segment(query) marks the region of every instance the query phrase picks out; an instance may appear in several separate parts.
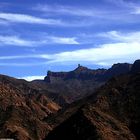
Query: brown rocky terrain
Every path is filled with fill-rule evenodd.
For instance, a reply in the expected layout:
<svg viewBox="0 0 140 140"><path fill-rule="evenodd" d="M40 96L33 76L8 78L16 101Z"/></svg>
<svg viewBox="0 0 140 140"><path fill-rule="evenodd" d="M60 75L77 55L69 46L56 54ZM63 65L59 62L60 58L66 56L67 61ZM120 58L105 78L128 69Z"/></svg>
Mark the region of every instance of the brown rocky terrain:
<svg viewBox="0 0 140 140"><path fill-rule="evenodd" d="M12 138L20 140L30 140L28 139L34 140L43 139L51 128L47 123L42 120L50 114L57 112L61 107L50 99L44 94L40 94L37 90L32 88L28 86L27 82L22 80L18 80L13 78L1 75L0 78L0 138Z"/></svg>
<svg viewBox="0 0 140 140"><path fill-rule="evenodd" d="M109 70L103 69L92 70L85 67L79 65L74 71L66 72L50 72L50 70L44 80L37 80L30 82L21 79L17 79L3 75L0 75L0 138L13 138L19 140L39 140L43 139L48 135L47 139L57 140L58 139L78 139L82 140L91 139L116 139L120 138L129 139L135 139L136 136L135 131L139 125L138 120L134 118L135 122L130 121L133 119L128 117L130 114L128 108L136 97L132 95L130 96L130 100L126 100L128 97L121 93L128 91L123 91L122 89L134 89L135 85L131 87L131 85L135 83L135 81L131 82L133 78L137 75L135 69L138 69L139 61L136 61L135 65L127 64L128 63L121 64L117 64L113 65ZM133 103L131 109L133 113L134 110ZM112 78L107 84L106 82L111 78ZM137 103L134 107L138 108ZM138 82L136 77L136 84ZM125 107L126 109L128 112L125 112ZM119 76L115 78L113 76ZM137 127L134 127L136 123ZM105 84L102 88L101 86ZM119 117L122 115L124 117ZM97 88L101 87L101 89Z"/></svg>
<svg viewBox="0 0 140 140"><path fill-rule="evenodd" d="M127 74L115 77L110 80L95 93L85 100L85 104L82 104L80 108L77 108L77 111L72 111L71 115L66 119L51 132L49 134L45 140L54 140L65 139L69 140L73 139L82 140L136 140L140 139L140 111L140 62L138 59L133 65L131 71ZM63 118L65 115L65 113L58 116Z"/></svg>

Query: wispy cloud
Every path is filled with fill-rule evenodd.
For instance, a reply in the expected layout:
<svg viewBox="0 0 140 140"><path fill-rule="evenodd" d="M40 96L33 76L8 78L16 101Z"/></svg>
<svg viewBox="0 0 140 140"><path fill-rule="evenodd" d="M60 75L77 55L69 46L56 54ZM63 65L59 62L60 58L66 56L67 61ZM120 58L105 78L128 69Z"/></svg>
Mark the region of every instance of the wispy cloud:
<svg viewBox="0 0 140 140"><path fill-rule="evenodd" d="M7 60L18 59L31 58L38 58L38 55L17 55L13 56L0 56L0 60ZM0 63L3 64L5 63Z"/></svg>
<svg viewBox="0 0 140 140"><path fill-rule="evenodd" d="M131 14L134 15L139 15L140 13L140 1L133 1L129 0L131 1L121 0L116 0L118 1L110 0L106 0L109 1L114 4L121 8L127 9L129 13L130 16Z"/></svg>
<svg viewBox="0 0 140 140"><path fill-rule="evenodd" d="M126 34L120 33L116 31L112 31L110 32L109 32L102 34L102 37L108 37L109 39L113 39L117 41L118 42L113 43L109 43L100 45L95 48L82 49L71 51L62 52L58 53L50 54L38 54L34 55L14 56L0 56L0 60L4 60L9 59L9 60L14 59L20 59L27 58L25 59L32 58L38 58L43 60L45 62L41 63L37 63L40 64L46 65L50 64L61 63L65 64L70 63L77 63L84 62L92 64L105 65L110 65L116 62L116 61L121 62L129 62L130 60L134 60L139 58L140 50L140 44L139 37L140 33L138 32L128 33Z"/></svg>
<svg viewBox="0 0 140 140"><path fill-rule="evenodd" d="M32 8L35 10L39 10L43 12L46 12L48 14L54 15L52 14L59 15L66 15L79 16L94 17L96 16L97 18L97 12L98 14L98 15L102 13L96 9L90 8L89 9L81 7L81 8L74 6L54 5L43 5L39 4L35 7Z"/></svg>
<svg viewBox="0 0 140 140"><path fill-rule="evenodd" d="M96 36L98 36L103 37L114 40L122 42L128 42L126 43L131 42L140 42L139 35L140 37L140 31L128 33L123 33L116 31L108 31L110 32L101 33Z"/></svg>
<svg viewBox="0 0 140 140"><path fill-rule="evenodd" d="M10 65L18 66L27 66L46 65L59 63L60 64L65 64L63 65L70 63L79 63L84 62L89 64L106 65L111 65L117 61L120 62L128 62L139 58L140 50L140 43L136 42L131 42L133 43L122 43L104 44L96 48L83 49L72 51L63 52L55 54L40 54L34 55L16 56L0 56L0 60L4 60L9 59L9 60L14 59L18 59L18 61L19 62L15 65L15 63L9 63L11 64ZM35 63L31 64L30 62L25 64L19 63L20 61L19 59L23 59L22 58L26 59L31 58L38 58L47 61ZM1 65L8 66L9 64L5 63L0 64Z"/></svg>
<svg viewBox="0 0 140 140"><path fill-rule="evenodd" d="M41 41L48 44L80 44L76 39L76 37L60 37L52 36L48 36L50 37L46 37L44 41Z"/></svg>
<svg viewBox="0 0 140 140"><path fill-rule="evenodd" d="M0 35L0 46L4 45L8 45L21 46L28 46L32 47L48 44L80 44L78 41L77 42L75 37L64 37L50 36L44 37L41 39L39 39L35 41L36 40L31 40L23 39L17 36L4 36Z"/></svg>
<svg viewBox="0 0 140 140"><path fill-rule="evenodd" d="M134 8L134 3L130 2L126 3L125 1L121 0L116 1L112 0L104 0L110 3L113 3L114 8L113 9L108 6L113 6L109 4L104 6L105 7L101 6L100 7L95 5L96 6L88 6L88 9L87 6L75 6L61 5L57 4L49 5L48 4L46 5L38 4L31 9L44 12L44 15L49 15L54 16L61 15L61 16L63 15L75 17L76 16L80 17L93 18L97 20L98 19L105 19L109 20L124 19L129 18L128 14L129 15L131 15L131 13Z"/></svg>
<svg viewBox="0 0 140 140"><path fill-rule="evenodd" d="M69 17L69 20L71 24L71 27L99 27L97 26L107 27L116 25L116 26L120 25L136 23L139 23L140 21L136 14L131 14L134 13L136 11L134 7L135 7L135 4L130 2L126 3L125 1L121 0L115 2L112 0L108 0L112 2L110 2L105 4L104 6L98 5L92 6L92 5L87 7L86 5L78 6L77 5L73 6L68 5L50 4L51 5L47 4L45 5L39 4L33 7L33 9L37 11L41 11L43 16L46 17L59 17L61 16L64 21L65 19L65 17ZM77 21L75 20L80 19ZM138 9L137 12L138 14Z"/></svg>
<svg viewBox="0 0 140 140"><path fill-rule="evenodd" d="M139 15L140 13L140 6L134 6L133 9L134 10L130 13L137 15Z"/></svg>
<svg viewBox="0 0 140 140"><path fill-rule="evenodd" d="M0 13L0 19L10 22L15 23L22 23L37 24L51 25L60 26L66 26L66 23L65 23L58 19L49 19L41 18L29 15L23 14L7 13Z"/></svg>
<svg viewBox="0 0 140 140"><path fill-rule="evenodd" d="M72 19L71 21L67 21L66 19L61 20L63 19L49 18L43 18L35 16L24 14L8 13L0 13L0 20L3 24L6 23L4 24L15 23L19 23L34 24L49 25L53 26L68 27L77 27L90 26L94 24L92 22L88 22L87 24L87 22L83 20L80 23L79 20L76 20Z"/></svg>
<svg viewBox="0 0 140 140"><path fill-rule="evenodd" d="M127 61L131 58L135 59L139 58L140 48L140 43L134 42L132 43L120 43L106 44L99 46L101 47L96 48L84 49L68 52L64 52L57 54L52 55L51 57L52 57L50 61L47 62L50 63L56 63L63 62L61 63L76 62L85 62L93 64L105 64L110 65L117 60L119 61L117 62L124 60L122 61ZM45 55L40 56L43 58L45 58ZM46 58L48 58L47 56Z"/></svg>
<svg viewBox="0 0 140 140"><path fill-rule="evenodd" d="M27 76L23 77L19 77L18 79L24 79L28 81L32 81L37 79L40 80L44 79L45 76Z"/></svg>
<svg viewBox="0 0 140 140"><path fill-rule="evenodd" d="M4 36L0 35L0 46L3 45L9 45L22 46L32 46L36 43L34 41L30 41L22 39L17 36Z"/></svg>

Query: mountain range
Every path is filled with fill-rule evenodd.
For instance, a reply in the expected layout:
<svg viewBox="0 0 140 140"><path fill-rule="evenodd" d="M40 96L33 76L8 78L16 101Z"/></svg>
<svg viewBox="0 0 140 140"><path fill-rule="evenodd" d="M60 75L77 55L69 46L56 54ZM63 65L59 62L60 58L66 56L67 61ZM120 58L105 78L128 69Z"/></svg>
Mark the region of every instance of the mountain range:
<svg viewBox="0 0 140 140"><path fill-rule="evenodd" d="M83 140L135 140L140 138L139 134L140 126L140 93L139 95L140 87L140 60L136 60L134 64L122 63L114 64L110 69L97 69L95 70L89 69L80 65L74 70L69 72L54 72L48 71L48 73L44 80L35 80L30 82L20 79L13 78L5 75L0 75L0 138L13 138L19 140L40 140L44 139L49 140L56 140L63 139L72 140L72 139Z"/></svg>

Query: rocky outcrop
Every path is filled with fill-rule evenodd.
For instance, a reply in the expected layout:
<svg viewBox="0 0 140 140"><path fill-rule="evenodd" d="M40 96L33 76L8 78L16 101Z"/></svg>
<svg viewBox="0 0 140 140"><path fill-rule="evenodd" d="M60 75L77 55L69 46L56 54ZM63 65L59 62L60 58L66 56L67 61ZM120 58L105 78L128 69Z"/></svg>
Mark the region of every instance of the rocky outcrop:
<svg viewBox="0 0 140 140"><path fill-rule="evenodd" d="M89 69L86 67L82 67L84 66L78 65L78 66L75 70L68 72L54 72L48 71L48 73L44 80L47 82L52 83L56 83L64 80L64 81L72 79L85 80L92 80L90 79L99 81L102 80L107 80L112 77L115 76L122 74L124 74L128 73L131 69L132 65L127 63L117 63L119 64L114 64L112 67L107 70L108 69L97 69L95 70Z"/></svg>
<svg viewBox="0 0 140 140"><path fill-rule="evenodd" d="M132 73L135 73L140 72L140 60L136 60L133 65L132 69L131 70Z"/></svg>
<svg viewBox="0 0 140 140"><path fill-rule="evenodd" d="M117 63L119 64L114 64L112 67L107 70L104 76L105 79L109 79L115 76L117 76L123 74L128 74L126 73L130 72L131 68L132 68L132 64L124 63Z"/></svg>
<svg viewBox="0 0 140 140"><path fill-rule="evenodd" d="M102 85L108 80L114 76L121 75L119 74L124 74L129 72L131 68L131 64L123 63L124 64L117 63L119 64L115 64L109 69L97 69L95 70L89 69L80 65L74 70L69 72L54 72L48 71L48 75L45 77L44 81L46 84L47 90L48 90L55 93L59 93L60 97L64 100L65 103L71 103L82 98L87 96L93 93L98 88Z"/></svg>

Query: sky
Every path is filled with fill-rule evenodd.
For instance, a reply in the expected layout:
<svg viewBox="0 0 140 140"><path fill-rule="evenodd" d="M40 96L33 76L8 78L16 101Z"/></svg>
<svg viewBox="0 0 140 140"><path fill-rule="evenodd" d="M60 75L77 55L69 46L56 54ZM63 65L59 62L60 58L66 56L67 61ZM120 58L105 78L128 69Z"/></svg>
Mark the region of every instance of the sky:
<svg viewBox="0 0 140 140"><path fill-rule="evenodd" d="M113 63L125 63L123 62L132 63L137 59L139 59L140 53L140 0L68 0L0 0L0 74L12 76L18 78L23 78L28 80L39 79L45 77L48 70L55 71L69 71L75 69L79 63L80 64L93 69L110 67Z"/></svg>

